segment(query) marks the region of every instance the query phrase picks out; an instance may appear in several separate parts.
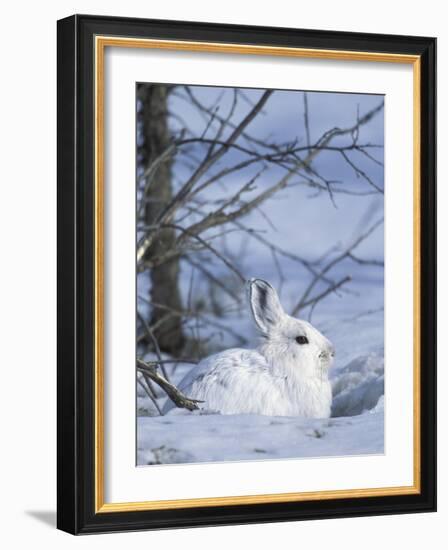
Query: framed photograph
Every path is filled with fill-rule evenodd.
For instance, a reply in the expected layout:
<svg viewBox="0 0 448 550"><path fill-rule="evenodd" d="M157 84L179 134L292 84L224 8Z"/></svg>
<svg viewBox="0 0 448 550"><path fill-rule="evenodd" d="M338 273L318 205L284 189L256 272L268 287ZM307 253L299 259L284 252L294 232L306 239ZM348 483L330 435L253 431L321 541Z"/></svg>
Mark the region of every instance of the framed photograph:
<svg viewBox="0 0 448 550"><path fill-rule="evenodd" d="M58 21L58 527L72 534L432 511L436 509L436 425L435 69L436 39L77 15Z"/></svg>

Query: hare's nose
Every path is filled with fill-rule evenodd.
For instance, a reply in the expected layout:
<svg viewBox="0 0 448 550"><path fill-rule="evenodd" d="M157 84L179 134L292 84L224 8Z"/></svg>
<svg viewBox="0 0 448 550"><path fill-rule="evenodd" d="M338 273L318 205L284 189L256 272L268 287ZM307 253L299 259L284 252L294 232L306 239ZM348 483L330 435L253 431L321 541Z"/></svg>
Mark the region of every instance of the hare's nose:
<svg viewBox="0 0 448 550"><path fill-rule="evenodd" d="M334 358L335 354L335 349L332 344L328 344L325 350L320 353L320 356L330 358L328 357Z"/></svg>

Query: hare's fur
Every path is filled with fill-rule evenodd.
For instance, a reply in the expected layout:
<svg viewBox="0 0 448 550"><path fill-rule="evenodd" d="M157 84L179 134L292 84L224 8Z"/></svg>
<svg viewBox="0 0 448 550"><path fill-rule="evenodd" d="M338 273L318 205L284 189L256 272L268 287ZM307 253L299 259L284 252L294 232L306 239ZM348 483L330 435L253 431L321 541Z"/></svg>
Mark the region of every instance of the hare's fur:
<svg viewBox="0 0 448 550"><path fill-rule="evenodd" d="M241 414L248 413L275 416L291 416L325 418L330 416L332 397L328 373L334 354L333 346L320 332L307 322L293 318L284 312L276 292L268 283L259 279L252 279L249 283L249 294L252 313L262 337L261 345L255 350L231 349L207 357L189 372L179 385L179 389L189 397L202 401L201 408L218 411L223 414ZM163 412L173 407L168 399ZM305 337L307 343L298 343L297 337Z"/></svg>

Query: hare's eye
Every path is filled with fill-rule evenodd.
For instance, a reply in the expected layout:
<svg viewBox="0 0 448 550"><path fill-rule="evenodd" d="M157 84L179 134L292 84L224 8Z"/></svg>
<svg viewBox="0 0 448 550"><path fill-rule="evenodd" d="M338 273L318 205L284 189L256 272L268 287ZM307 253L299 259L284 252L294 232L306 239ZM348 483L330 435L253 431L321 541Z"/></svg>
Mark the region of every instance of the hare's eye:
<svg viewBox="0 0 448 550"><path fill-rule="evenodd" d="M296 342L301 345L308 344L309 342L306 336L301 335L295 338Z"/></svg>

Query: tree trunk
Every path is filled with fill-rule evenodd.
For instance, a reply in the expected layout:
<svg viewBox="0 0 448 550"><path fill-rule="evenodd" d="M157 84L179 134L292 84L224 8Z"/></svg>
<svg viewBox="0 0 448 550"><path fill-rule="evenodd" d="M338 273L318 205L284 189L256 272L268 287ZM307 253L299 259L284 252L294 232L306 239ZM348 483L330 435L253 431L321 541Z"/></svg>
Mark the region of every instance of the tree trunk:
<svg viewBox="0 0 448 550"><path fill-rule="evenodd" d="M178 285L179 271L179 259L173 259L157 267L151 269L149 273L151 282L150 293L151 304L161 304L164 308L159 308L155 305L152 309L151 325L156 324L154 334L161 350L174 355L179 355L184 345L185 340L182 328L182 320L180 316L169 311L178 312L182 310L182 304ZM141 118L144 141L140 150L145 169L170 146L170 135L167 118L168 87L164 85L152 85L140 84L138 90L139 98L142 102ZM145 215L145 224L152 225L163 207L169 202L173 195L172 184L172 162L170 157L158 166L156 173L152 175L146 198ZM173 246L176 236L174 229L164 229L147 252L148 260L152 257L162 255Z"/></svg>

